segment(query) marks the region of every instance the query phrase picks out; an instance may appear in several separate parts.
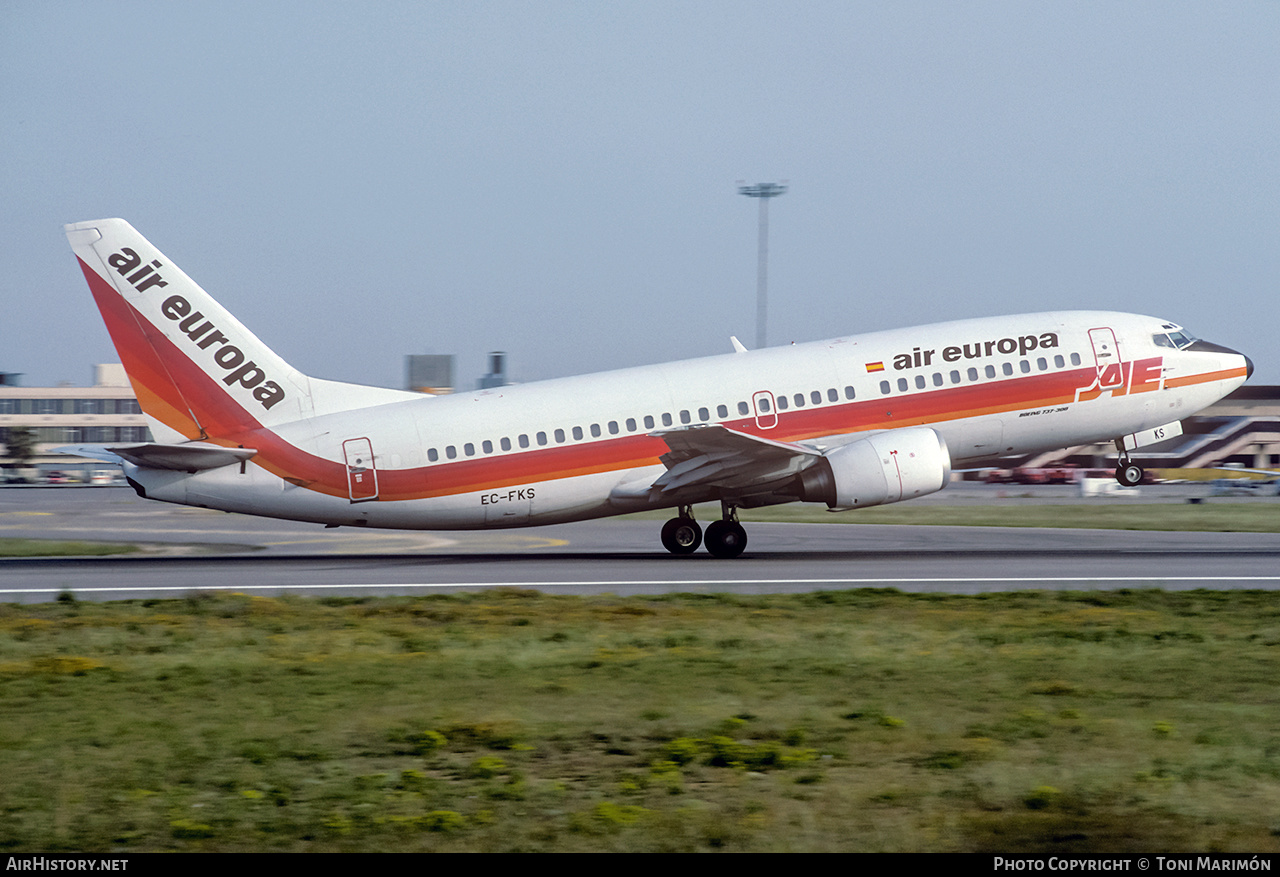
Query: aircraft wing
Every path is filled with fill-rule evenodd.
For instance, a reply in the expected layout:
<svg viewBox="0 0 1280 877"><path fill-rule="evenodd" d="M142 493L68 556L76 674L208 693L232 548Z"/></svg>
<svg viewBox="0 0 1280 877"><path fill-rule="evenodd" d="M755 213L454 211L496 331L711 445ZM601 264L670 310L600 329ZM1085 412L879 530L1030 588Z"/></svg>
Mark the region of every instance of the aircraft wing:
<svg viewBox="0 0 1280 877"><path fill-rule="evenodd" d="M795 474L821 456L820 451L800 444L775 441L735 431L719 425L706 425L653 433L667 444L669 451L659 458L668 469L652 483L651 488L670 493L689 487L712 487L736 491L763 486Z"/></svg>
<svg viewBox="0 0 1280 877"><path fill-rule="evenodd" d="M217 468L246 461L257 453L256 449L230 448L199 442L173 444L149 443L118 445L74 445L55 448L54 452L92 458L115 464L122 461L132 463L143 468L187 471L191 472Z"/></svg>

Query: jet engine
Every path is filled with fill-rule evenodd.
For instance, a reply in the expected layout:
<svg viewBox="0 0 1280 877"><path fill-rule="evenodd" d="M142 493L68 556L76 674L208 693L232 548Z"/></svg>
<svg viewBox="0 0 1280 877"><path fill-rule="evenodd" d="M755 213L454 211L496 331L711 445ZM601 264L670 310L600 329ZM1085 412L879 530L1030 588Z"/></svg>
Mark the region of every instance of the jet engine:
<svg viewBox="0 0 1280 877"><path fill-rule="evenodd" d="M951 472L950 455L943 436L931 428L913 427L886 431L832 450L800 474L800 500L808 502L825 502L831 509L850 509L892 503L927 495L939 491L948 483Z"/></svg>

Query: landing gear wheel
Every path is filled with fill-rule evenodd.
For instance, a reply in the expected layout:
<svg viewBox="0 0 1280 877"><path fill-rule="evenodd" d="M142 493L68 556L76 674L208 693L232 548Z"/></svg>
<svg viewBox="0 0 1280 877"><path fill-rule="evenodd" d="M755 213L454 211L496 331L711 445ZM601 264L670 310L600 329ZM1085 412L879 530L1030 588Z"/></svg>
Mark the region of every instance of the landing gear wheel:
<svg viewBox="0 0 1280 877"><path fill-rule="evenodd" d="M733 558L741 555L747 544L747 536L745 530L737 521L727 520L720 520L712 523L707 527L705 541L708 552L718 558Z"/></svg>
<svg viewBox="0 0 1280 877"><path fill-rule="evenodd" d="M661 540L664 547L673 554L682 555L692 554L702 543L702 531L698 523L691 518L679 517L670 520L665 523L661 531Z"/></svg>
<svg viewBox="0 0 1280 877"><path fill-rule="evenodd" d="M1118 468L1115 475L1116 479L1122 486L1129 487L1138 485L1142 480L1144 473L1140 467L1132 463L1126 463Z"/></svg>

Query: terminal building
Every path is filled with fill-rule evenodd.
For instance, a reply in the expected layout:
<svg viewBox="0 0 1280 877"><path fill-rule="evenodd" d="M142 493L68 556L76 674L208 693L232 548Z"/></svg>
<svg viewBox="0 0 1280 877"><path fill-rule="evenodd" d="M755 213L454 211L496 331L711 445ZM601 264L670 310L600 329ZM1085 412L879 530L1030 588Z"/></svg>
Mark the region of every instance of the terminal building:
<svg viewBox="0 0 1280 877"><path fill-rule="evenodd" d="M85 471L102 468L102 463L49 452L54 447L73 444L97 444L151 441L150 431L121 364L107 364L93 366L92 386L24 387L17 384L17 375L3 374L0 387L0 466L10 470L15 464L9 448L11 430L27 429L34 440L33 454L24 464L46 474L52 471Z"/></svg>

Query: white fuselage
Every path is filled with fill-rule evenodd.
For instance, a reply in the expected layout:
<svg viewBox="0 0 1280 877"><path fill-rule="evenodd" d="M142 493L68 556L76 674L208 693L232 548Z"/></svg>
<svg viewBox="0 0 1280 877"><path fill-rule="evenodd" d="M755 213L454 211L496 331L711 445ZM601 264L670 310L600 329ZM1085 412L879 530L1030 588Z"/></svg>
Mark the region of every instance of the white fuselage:
<svg viewBox="0 0 1280 877"><path fill-rule="evenodd" d="M149 498L246 513L342 525L418 529L453 529L541 525L725 498L724 489L710 487L675 495L643 490L666 470L664 432L717 423L738 433L824 452L885 430L928 425L942 436L955 466L974 466L1000 458L1114 439L1188 417L1244 383L1247 361L1226 348L1186 349L1157 341L1171 326L1155 318L1108 312L1065 312L951 322L453 395L397 401L270 426L239 443L258 452L248 463L192 473L125 466Z"/></svg>

